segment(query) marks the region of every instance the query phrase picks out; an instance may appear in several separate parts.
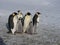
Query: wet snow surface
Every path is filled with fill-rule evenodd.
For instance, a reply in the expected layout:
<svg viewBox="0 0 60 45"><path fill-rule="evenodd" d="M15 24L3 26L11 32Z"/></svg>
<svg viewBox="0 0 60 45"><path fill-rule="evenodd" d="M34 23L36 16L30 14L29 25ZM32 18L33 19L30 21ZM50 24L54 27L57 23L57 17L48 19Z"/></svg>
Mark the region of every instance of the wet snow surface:
<svg viewBox="0 0 60 45"><path fill-rule="evenodd" d="M47 24L49 23L46 24L42 23L42 19L37 30L37 34L29 35L31 34L24 34L16 33L16 35L8 34L7 33L8 30L6 26L7 20L8 19L4 17L6 16L0 16L0 45L60 45L60 28L59 27L60 25L57 25L53 23L54 24ZM3 20L3 18L4 18L4 19Z"/></svg>

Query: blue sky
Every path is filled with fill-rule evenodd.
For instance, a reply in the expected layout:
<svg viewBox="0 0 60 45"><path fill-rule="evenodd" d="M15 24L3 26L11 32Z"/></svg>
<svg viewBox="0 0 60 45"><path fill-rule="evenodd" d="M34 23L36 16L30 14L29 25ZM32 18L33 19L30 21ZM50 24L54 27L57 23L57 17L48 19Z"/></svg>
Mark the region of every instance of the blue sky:
<svg viewBox="0 0 60 45"><path fill-rule="evenodd" d="M60 17L60 0L0 0L0 15L5 15L3 16L8 15L15 11L20 10L25 14L28 10L29 11L33 14L32 15L37 11L41 12L42 13L41 16L41 22L48 24L46 23L50 24L50 23L54 24L52 23L59 25L60 23L59 24L60 20L59 21Z"/></svg>

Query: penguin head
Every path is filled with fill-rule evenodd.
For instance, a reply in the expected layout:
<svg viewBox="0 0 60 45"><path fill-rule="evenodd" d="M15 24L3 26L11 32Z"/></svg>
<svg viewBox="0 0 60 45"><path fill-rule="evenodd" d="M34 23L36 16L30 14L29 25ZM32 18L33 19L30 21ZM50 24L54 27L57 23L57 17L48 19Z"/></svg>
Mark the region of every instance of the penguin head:
<svg viewBox="0 0 60 45"><path fill-rule="evenodd" d="M36 12L36 15L40 15L41 13L40 12Z"/></svg>
<svg viewBox="0 0 60 45"><path fill-rule="evenodd" d="M17 13L23 15L21 11L21 10L16 11L19 12Z"/></svg>
<svg viewBox="0 0 60 45"><path fill-rule="evenodd" d="M18 9L17 13L18 13L17 17L18 15L18 19L21 18L23 18L23 14L20 9L19 11Z"/></svg>
<svg viewBox="0 0 60 45"><path fill-rule="evenodd" d="M26 15L31 15L30 11L29 13L28 11Z"/></svg>
<svg viewBox="0 0 60 45"><path fill-rule="evenodd" d="M14 11L13 16L17 15L16 11L15 13Z"/></svg>
<svg viewBox="0 0 60 45"><path fill-rule="evenodd" d="M20 12L20 10L16 11L19 12Z"/></svg>

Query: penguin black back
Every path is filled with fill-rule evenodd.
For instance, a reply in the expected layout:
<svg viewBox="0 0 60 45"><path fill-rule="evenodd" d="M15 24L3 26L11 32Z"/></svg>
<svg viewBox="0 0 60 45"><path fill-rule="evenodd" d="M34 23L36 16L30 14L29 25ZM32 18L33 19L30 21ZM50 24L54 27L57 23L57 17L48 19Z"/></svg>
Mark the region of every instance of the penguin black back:
<svg viewBox="0 0 60 45"><path fill-rule="evenodd" d="M13 21L13 17L12 13L9 17L8 21L9 29L10 31L11 29L12 27L13 29L13 24L14 26Z"/></svg>

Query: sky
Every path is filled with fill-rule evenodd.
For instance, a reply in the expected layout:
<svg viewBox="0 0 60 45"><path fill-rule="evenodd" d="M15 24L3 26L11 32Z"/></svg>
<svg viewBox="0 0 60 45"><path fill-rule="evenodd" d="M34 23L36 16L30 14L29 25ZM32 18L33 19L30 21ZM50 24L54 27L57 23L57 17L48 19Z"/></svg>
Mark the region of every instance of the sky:
<svg viewBox="0 0 60 45"><path fill-rule="evenodd" d="M0 0L0 16L4 16L8 15L9 16L12 12L16 12L17 10L21 10L23 13L24 14L29 11L30 13L31 11L32 15L36 14L34 13L38 11L41 13L41 18L40 16L41 20L40 20L43 24L47 24L45 25L50 24L55 24L57 27L57 25L60 26L60 19L59 21L60 17L60 0Z"/></svg>

